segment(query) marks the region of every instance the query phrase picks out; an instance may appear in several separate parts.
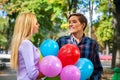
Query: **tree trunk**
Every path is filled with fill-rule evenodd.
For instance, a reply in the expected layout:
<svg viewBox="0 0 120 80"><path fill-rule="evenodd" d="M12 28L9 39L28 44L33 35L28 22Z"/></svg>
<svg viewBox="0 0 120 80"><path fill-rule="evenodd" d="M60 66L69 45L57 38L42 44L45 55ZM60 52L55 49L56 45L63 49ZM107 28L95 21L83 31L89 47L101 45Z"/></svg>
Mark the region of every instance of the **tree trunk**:
<svg viewBox="0 0 120 80"><path fill-rule="evenodd" d="M113 41L114 39L113 46L112 59L112 65L111 65L113 69L115 67L116 57L117 45L116 47L117 41L116 37L117 39L117 31L115 25L116 27L116 21L118 21L114 18L113 22L114 32L114 37Z"/></svg>
<svg viewBox="0 0 120 80"><path fill-rule="evenodd" d="M7 55L9 50L10 44L11 39L10 41L11 38L10 32L11 30L11 25L10 16L9 18L9 24L6 32L7 34L7 43L5 48L5 52Z"/></svg>
<svg viewBox="0 0 120 80"><path fill-rule="evenodd" d="M116 25L117 29L116 27L117 31L116 29L117 33L117 41L116 46L117 44L116 57L116 66L118 66L118 64L120 68L120 22L119 23L120 19L120 13L117 13L116 17L117 21L117 27Z"/></svg>
<svg viewBox="0 0 120 80"><path fill-rule="evenodd" d="M89 17L90 21L89 30L88 34L91 39L92 35L92 24L93 12L93 2L90 0L89 1L89 13L90 19Z"/></svg>
<svg viewBox="0 0 120 80"><path fill-rule="evenodd" d="M112 64L113 64L115 65L112 65L112 68L116 67L120 67L120 21L119 23L120 19L120 0L114 0L115 8L116 6L116 11L114 15L114 16L116 20L115 30L115 34L114 38L115 38L113 49L113 60L115 58L115 63L113 63L113 62L112 60Z"/></svg>
<svg viewBox="0 0 120 80"><path fill-rule="evenodd" d="M109 42L107 40L105 43L106 51L106 55L109 55Z"/></svg>
<svg viewBox="0 0 120 80"><path fill-rule="evenodd" d="M73 12L76 13L77 7L77 0L72 0L74 1L73 4L73 8L74 8Z"/></svg>

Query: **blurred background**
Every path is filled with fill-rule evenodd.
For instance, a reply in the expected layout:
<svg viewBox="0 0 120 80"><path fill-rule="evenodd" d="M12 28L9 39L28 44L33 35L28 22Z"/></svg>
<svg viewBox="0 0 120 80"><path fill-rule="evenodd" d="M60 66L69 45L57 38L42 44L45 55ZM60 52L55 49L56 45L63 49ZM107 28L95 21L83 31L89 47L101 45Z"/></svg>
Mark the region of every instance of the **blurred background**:
<svg viewBox="0 0 120 80"><path fill-rule="evenodd" d="M113 74L113 69L117 67L119 67L120 69L120 22L119 24L120 18L120 0L0 0L0 80L16 80L16 72L10 68L10 49L11 37L12 37L15 20L17 16L20 12L29 11L35 13L37 17L39 24L40 24L39 33L33 36L32 41L35 45L39 47L39 46L43 41L44 40L50 38L54 40L63 35L67 35L69 34L68 30L68 26L67 19L69 14L74 13L82 13L87 17L88 21L88 26L86 29L85 34L90 37L96 40L99 44L99 52L101 61L104 68L104 72L102 78L104 80L111 80L111 78Z"/></svg>

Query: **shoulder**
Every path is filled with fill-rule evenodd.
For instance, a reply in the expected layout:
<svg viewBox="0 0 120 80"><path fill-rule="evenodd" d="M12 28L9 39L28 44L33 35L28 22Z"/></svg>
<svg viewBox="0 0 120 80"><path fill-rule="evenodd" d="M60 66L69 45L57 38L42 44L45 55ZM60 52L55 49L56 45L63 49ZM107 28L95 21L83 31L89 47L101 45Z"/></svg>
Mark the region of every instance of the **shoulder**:
<svg viewBox="0 0 120 80"><path fill-rule="evenodd" d="M97 41L89 37L85 37L85 40L88 42L95 44L97 44Z"/></svg>
<svg viewBox="0 0 120 80"><path fill-rule="evenodd" d="M63 45L64 45L68 43L68 39L70 39L70 36L62 36L57 39L57 43L58 43L60 49Z"/></svg>
<svg viewBox="0 0 120 80"><path fill-rule="evenodd" d="M60 40L65 40L70 39L70 36L62 36L57 39L57 40L62 41Z"/></svg>
<svg viewBox="0 0 120 80"><path fill-rule="evenodd" d="M32 42L31 41L26 39L27 40L24 40L20 43L23 44L32 44Z"/></svg>
<svg viewBox="0 0 120 80"><path fill-rule="evenodd" d="M20 47L28 47L33 46L32 42L29 40L23 40L20 45Z"/></svg>

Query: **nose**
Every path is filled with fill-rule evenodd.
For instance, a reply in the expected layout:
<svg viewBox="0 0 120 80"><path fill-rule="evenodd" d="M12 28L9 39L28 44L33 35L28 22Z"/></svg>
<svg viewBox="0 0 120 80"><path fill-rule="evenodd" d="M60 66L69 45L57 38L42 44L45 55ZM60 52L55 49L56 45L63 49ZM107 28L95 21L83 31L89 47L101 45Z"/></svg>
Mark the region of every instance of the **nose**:
<svg viewBox="0 0 120 80"><path fill-rule="evenodd" d="M69 27L72 27L74 25L71 23L69 23Z"/></svg>
<svg viewBox="0 0 120 80"><path fill-rule="evenodd" d="M40 24L38 23L37 24L40 28Z"/></svg>

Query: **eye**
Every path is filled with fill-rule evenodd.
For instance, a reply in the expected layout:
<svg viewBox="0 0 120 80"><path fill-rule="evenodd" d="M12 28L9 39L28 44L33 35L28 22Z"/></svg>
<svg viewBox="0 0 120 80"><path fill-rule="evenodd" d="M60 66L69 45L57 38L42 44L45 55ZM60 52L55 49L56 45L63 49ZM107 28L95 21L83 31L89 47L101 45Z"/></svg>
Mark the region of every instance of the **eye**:
<svg viewBox="0 0 120 80"><path fill-rule="evenodd" d="M36 21L36 25L39 25L38 21L37 23Z"/></svg>
<svg viewBox="0 0 120 80"><path fill-rule="evenodd" d="M71 21L74 23L77 23L77 21L75 20Z"/></svg>
<svg viewBox="0 0 120 80"><path fill-rule="evenodd" d="M69 25L71 22L72 21L68 21Z"/></svg>

